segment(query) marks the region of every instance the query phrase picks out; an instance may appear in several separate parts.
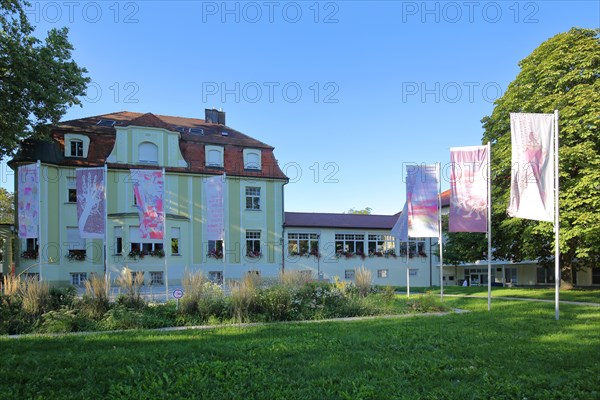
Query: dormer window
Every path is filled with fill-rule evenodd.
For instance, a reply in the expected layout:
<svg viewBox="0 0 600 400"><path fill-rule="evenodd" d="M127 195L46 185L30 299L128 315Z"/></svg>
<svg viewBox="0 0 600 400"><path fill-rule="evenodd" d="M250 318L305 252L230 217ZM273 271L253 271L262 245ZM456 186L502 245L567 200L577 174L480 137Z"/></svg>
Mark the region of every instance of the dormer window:
<svg viewBox="0 0 600 400"><path fill-rule="evenodd" d="M88 158L88 151L90 143L90 140L88 136L80 134L71 134L67 133L64 137L65 142L64 151L64 157L69 157Z"/></svg>
<svg viewBox="0 0 600 400"><path fill-rule="evenodd" d="M223 167L224 165L223 161L224 157L224 148L221 146L217 146L207 145L205 149L206 166L211 167Z"/></svg>
<svg viewBox="0 0 600 400"><path fill-rule="evenodd" d="M154 164L158 164L158 146L153 143L149 142L141 142L138 147L138 159L140 163Z"/></svg>
<svg viewBox="0 0 600 400"><path fill-rule="evenodd" d="M75 139L70 141L70 156L73 157L83 157L83 141Z"/></svg>
<svg viewBox="0 0 600 400"><path fill-rule="evenodd" d="M244 149L243 151L244 165L244 169L255 170L261 170L261 150L255 149Z"/></svg>

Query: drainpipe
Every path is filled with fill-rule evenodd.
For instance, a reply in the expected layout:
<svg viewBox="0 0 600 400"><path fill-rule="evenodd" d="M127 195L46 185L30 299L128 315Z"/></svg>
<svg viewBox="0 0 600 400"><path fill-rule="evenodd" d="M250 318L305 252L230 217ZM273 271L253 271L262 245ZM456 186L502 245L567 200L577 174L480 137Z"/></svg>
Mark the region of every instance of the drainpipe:
<svg viewBox="0 0 600 400"><path fill-rule="evenodd" d="M429 273L430 279L430 288L432 285L432 257L433 253L431 249L432 249L432 240L433 239L429 238L430 252L430 258L429 256L430 264L430 275Z"/></svg>

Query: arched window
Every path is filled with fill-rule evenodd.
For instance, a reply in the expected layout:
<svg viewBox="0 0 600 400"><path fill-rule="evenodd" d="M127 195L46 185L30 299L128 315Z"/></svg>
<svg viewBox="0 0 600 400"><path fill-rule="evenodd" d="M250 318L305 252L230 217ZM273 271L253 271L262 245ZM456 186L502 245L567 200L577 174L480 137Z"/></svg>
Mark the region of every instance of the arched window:
<svg viewBox="0 0 600 400"><path fill-rule="evenodd" d="M215 167L223 167L223 161L224 157L223 154L224 150L222 146L214 146L210 145L206 147L206 154L205 152L206 160L206 166Z"/></svg>
<svg viewBox="0 0 600 400"><path fill-rule="evenodd" d="M158 146L152 143L148 142L144 142L139 144L138 151L138 156L139 162L143 163L147 163L158 164Z"/></svg>
<svg viewBox="0 0 600 400"><path fill-rule="evenodd" d="M243 153L244 161L244 168L247 169L257 170L261 170L261 151L257 149L244 149Z"/></svg>

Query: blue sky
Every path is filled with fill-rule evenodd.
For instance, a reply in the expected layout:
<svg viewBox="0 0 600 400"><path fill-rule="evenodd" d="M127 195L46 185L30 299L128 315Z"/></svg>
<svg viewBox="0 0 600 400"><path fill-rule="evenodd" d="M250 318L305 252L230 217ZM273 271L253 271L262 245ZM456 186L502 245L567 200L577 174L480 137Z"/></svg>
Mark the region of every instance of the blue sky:
<svg viewBox="0 0 600 400"><path fill-rule="evenodd" d="M69 26L75 61L88 69L92 82L82 107L71 108L64 120L124 110L203 118L205 108L222 108L227 114L228 125L275 147L275 156L290 179L285 192L286 211L344 212L352 208L371 207L375 214L398 213L404 202L403 163L449 163L449 147L480 144L483 131L479 120L493 111L493 104L519 72L518 63L545 40L574 26L593 28L600 26L600 3L595 1L472 1L458 2L368 1L306 2L268 1L246 2L159 1L33 2L27 13L41 35L52 27ZM4 164L1 185L13 190L10 172ZM446 179L442 189L450 187Z"/></svg>

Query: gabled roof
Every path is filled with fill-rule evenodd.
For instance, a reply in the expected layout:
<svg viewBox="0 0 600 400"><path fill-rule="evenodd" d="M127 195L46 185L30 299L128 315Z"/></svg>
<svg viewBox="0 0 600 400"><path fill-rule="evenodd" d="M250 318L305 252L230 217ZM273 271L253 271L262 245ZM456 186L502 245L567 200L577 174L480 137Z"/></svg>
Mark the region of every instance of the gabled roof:
<svg viewBox="0 0 600 400"><path fill-rule="evenodd" d="M391 230L398 219L400 213L393 215L375 215L353 214L323 213L287 212L285 212L285 227L329 228L348 229L378 229Z"/></svg>

